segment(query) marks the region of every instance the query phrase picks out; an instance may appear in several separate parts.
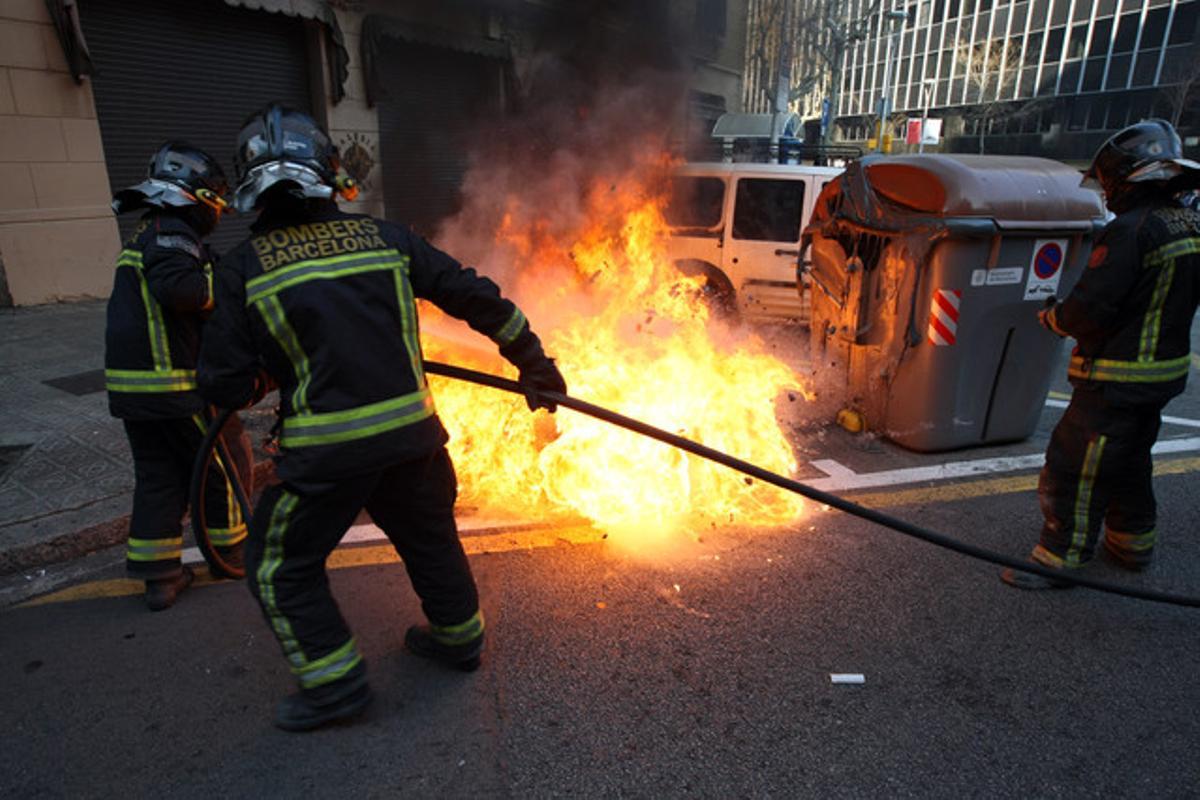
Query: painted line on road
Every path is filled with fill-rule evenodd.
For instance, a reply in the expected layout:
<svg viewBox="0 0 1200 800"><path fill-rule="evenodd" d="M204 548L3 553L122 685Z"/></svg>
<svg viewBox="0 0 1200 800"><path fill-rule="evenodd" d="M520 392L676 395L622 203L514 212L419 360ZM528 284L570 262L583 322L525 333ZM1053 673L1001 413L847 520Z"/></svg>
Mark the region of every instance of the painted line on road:
<svg viewBox="0 0 1200 800"><path fill-rule="evenodd" d="M846 499L873 508L882 508L911 505L959 501L981 497L1036 491L1038 480L1038 474L1025 475L947 484L939 486L874 493L852 494ZM1200 471L1200 458L1158 460L1154 465L1154 476L1180 475Z"/></svg>
<svg viewBox="0 0 1200 800"><path fill-rule="evenodd" d="M561 544L578 545L599 543L606 535L588 525L574 525L558 528L543 524L520 526L498 533L475 533L464 529L461 538L467 556L551 548ZM386 539L382 531L372 524L354 525L342 544L352 544L348 547L341 546L330 555L326 566L332 570L400 562L399 558L390 544L361 546L362 542ZM83 600L90 600L141 595L145 589L143 581L124 578L85 583L17 604L17 608ZM206 569L197 570L192 589L227 583L211 576ZM185 563L204 563L198 549L191 547L185 554Z"/></svg>
<svg viewBox="0 0 1200 800"><path fill-rule="evenodd" d="M807 485L822 491L836 492L885 487L912 483L933 482L975 477L983 475L1036 469L1040 469L1044 462L1044 453L955 462L926 466L895 469L871 473L857 473L837 463L839 475L812 481ZM1152 454L1159 455L1200 451L1200 436L1176 439L1161 440L1152 447Z"/></svg>
<svg viewBox="0 0 1200 800"><path fill-rule="evenodd" d="M1161 418L1163 423L1186 427L1200 428L1200 420L1163 415ZM1069 404L1068 402L1054 399L1048 399L1045 406L1059 408L1066 408Z"/></svg>

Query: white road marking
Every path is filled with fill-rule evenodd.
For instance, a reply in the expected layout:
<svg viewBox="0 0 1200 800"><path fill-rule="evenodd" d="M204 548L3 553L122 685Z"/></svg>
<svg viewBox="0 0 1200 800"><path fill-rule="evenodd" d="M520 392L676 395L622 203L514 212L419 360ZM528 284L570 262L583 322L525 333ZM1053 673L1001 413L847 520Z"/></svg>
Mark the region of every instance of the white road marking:
<svg viewBox="0 0 1200 800"><path fill-rule="evenodd" d="M1044 452L1035 454L964 461L859 474L845 468L845 473L808 482L809 486L822 491L833 492L890 486L921 482L931 482L973 477L981 475L1040 469L1044 462ZM1200 451L1200 436L1177 439L1161 440L1152 447L1153 455Z"/></svg>
<svg viewBox="0 0 1200 800"><path fill-rule="evenodd" d="M524 530L547 527L543 524L524 524L510 520L493 520L475 517L465 517L458 520L458 530L461 535L472 535L487 531L496 531L517 529ZM340 545L384 541L388 538L379 527L372 523L363 523L351 526L341 540ZM185 564L200 564L204 561L203 556L197 547L183 549L182 560Z"/></svg>
<svg viewBox="0 0 1200 800"><path fill-rule="evenodd" d="M1200 420L1191 419L1172 416L1163 416L1162 421L1167 424L1171 424L1186 427L1200 428ZM1047 399L1045 404L1050 407L1059 408L1066 408L1069 404L1068 402L1055 399Z"/></svg>
<svg viewBox="0 0 1200 800"><path fill-rule="evenodd" d="M832 478L854 475L855 473L847 467L834 460L825 459L808 462L814 467Z"/></svg>

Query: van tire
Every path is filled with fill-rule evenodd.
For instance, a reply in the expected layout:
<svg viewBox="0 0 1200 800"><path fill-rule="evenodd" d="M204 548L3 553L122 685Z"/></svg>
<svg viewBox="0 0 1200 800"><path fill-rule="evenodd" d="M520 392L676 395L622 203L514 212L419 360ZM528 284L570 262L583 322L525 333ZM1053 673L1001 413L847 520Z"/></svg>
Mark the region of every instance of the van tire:
<svg viewBox="0 0 1200 800"><path fill-rule="evenodd" d="M739 313L736 293L732 284L720 269L708 262L693 259L674 261L675 267L683 274L689 276L703 276L705 280L701 290L703 301L713 315L726 321L733 322L738 319Z"/></svg>

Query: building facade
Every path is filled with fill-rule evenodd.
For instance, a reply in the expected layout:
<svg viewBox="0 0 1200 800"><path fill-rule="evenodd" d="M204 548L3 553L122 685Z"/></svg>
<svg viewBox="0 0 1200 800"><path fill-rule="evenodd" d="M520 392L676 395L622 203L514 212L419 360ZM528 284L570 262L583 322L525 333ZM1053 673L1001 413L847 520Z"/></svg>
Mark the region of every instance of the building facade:
<svg viewBox="0 0 1200 800"><path fill-rule="evenodd" d="M112 191L140 180L158 143L181 138L209 151L231 172L235 136L248 112L276 100L310 113L329 129L362 193L347 209L402 220L428 236L456 209L472 146L520 107L555 41L586 31L609 42L639 33L638 52L670 52L687 85L671 135L682 150L723 111L739 110L746 0L668 0L592 3L546 0L196 0L184 4L156 0L0 0L0 179L7 190L0 198L0 307L108 296L120 240L135 220L114 218L109 206ZM235 217L222 223L212 242L222 250L244 235L250 219ZM564 61L601 57L602 49L558 47Z"/></svg>
<svg viewBox="0 0 1200 800"><path fill-rule="evenodd" d="M884 134L901 142L904 120L926 114L944 121L944 149L960 152L1016 153L1085 161L1108 135L1127 125L1153 115L1175 122L1191 147L1200 133L1195 87L1200 81L1197 32L1199 2L1195 0L989 0L752 0L752 26L758 6L791 5L796 44L791 59L794 109L812 115L811 105L832 98L838 138L865 143L876 138L883 99ZM748 85L746 99L765 92ZM824 59L806 55L805 47L826 55ZM770 54L760 62L768 67L779 54Z"/></svg>

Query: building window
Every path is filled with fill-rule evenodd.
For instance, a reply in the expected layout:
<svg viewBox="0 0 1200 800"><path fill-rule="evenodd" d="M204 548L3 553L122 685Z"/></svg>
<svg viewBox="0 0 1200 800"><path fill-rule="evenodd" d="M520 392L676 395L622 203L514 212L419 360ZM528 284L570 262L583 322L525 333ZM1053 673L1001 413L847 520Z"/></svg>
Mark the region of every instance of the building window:
<svg viewBox="0 0 1200 800"><path fill-rule="evenodd" d="M1133 81L1133 86L1147 86L1153 84L1157 70L1160 52L1158 49L1150 51L1140 51L1134 66Z"/></svg>
<svg viewBox="0 0 1200 800"><path fill-rule="evenodd" d="M697 0L695 21L697 33L704 37L715 38L722 38L726 32L726 0Z"/></svg>
<svg viewBox="0 0 1200 800"><path fill-rule="evenodd" d="M1200 5L1194 2L1180 4L1176 9L1175 15L1172 21L1168 44L1173 45L1189 44L1193 42L1197 23L1197 6Z"/></svg>
<svg viewBox="0 0 1200 800"><path fill-rule="evenodd" d="M1142 49L1161 46L1166 29L1167 20L1169 12L1169 8L1157 8L1148 12L1142 34L1140 45Z"/></svg>
<svg viewBox="0 0 1200 800"><path fill-rule="evenodd" d="M1086 64L1082 88L1082 91L1087 92L1100 91L1102 84L1105 62L1103 58L1089 60Z"/></svg>
<svg viewBox="0 0 1200 800"><path fill-rule="evenodd" d="M1112 56L1106 86L1108 90L1125 88L1128 82L1131 63L1131 55Z"/></svg>
<svg viewBox="0 0 1200 800"><path fill-rule="evenodd" d="M1069 59L1082 58L1084 54L1084 47L1087 40L1087 24L1075 25L1071 30L1070 38L1068 44L1066 56Z"/></svg>
<svg viewBox="0 0 1200 800"><path fill-rule="evenodd" d="M1139 14L1126 14L1120 18L1119 26L1114 43L1113 52L1118 53L1131 52L1134 48L1137 37L1139 18Z"/></svg>
<svg viewBox="0 0 1200 800"><path fill-rule="evenodd" d="M1113 18L1096 19L1088 52L1089 58L1106 56L1111 43L1111 39L1113 22Z"/></svg>

